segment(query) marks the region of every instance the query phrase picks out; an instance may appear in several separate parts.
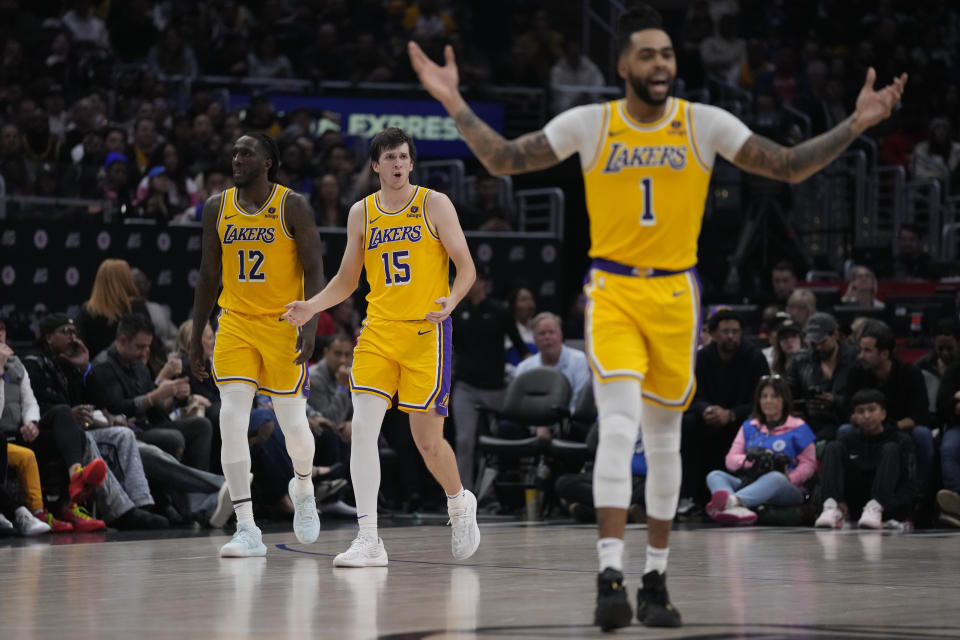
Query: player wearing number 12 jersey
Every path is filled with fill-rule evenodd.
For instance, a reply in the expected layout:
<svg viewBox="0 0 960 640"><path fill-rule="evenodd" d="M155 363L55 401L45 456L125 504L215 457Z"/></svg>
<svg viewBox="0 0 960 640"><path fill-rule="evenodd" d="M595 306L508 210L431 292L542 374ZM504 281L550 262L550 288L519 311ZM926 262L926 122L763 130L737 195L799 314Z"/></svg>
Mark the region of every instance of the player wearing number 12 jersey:
<svg viewBox="0 0 960 640"><path fill-rule="evenodd" d="M347 551L335 557L334 566L351 567L384 566L389 561L382 541L377 534L377 498L380 476L377 440L383 417L395 395L400 409L410 414L411 433L427 466L447 494L452 536L452 553L457 560L472 556L479 544L480 532L476 522L476 498L462 487L454 453L443 437L443 422L449 401L452 336L450 314L475 281L476 271L454 208L447 196L408 182L417 155L413 139L399 128L389 128L373 137L370 147L371 166L380 178L381 190L352 205L347 221L347 244L339 270L322 292L306 301L292 301L285 316L296 327L343 300L355 290L363 268L370 287L367 314L355 351L350 378L354 409L351 460L351 474L357 503L359 534ZM457 273L451 288L449 284L449 260L454 262Z"/></svg>
<svg viewBox="0 0 960 640"><path fill-rule="evenodd" d="M315 542L320 525L314 497L312 471L315 443L306 418L307 361L313 353L315 321L299 330L281 320L287 299L319 291L323 283L321 248L313 214L303 197L276 183L279 155L275 142L263 133L240 136L233 146L233 176L236 186L209 198L204 206L201 268L196 288L190 360L193 374L200 379L207 378L200 339L213 308L219 283L223 288L218 301L221 308L211 369L221 397L220 428L222 439L221 462L237 518L237 530L232 540L220 548L221 557L263 556L266 552L259 528L254 524L249 479L251 463L247 437L250 411L257 391L272 396L272 404L295 471L288 490L295 507L294 530L299 542Z"/></svg>
<svg viewBox="0 0 960 640"><path fill-rule="evenodd" d="M443 68L431 61L415 42L407 45L412 64L423 86L450 114L468 145L493 176L548 168L579 152L590 222L592 264L588 274L585 338L594 378L599 427L593 486L598 525L599 576L595 623L606 631L630 624L632 613L623 582L623 535L631 490L630 461L639 424L648 466L646 493L648 544L642 588L638 591L637 617L646 626L681 626L681 616L670 602L665 585L669 534L680 491L680 419L694 392L694 364L700 303L694 266L708 183L716 154L740 168L772 179L799 182L830 163L865 129L887 118L905 88L905 73L881 90L874 90L875 71L869 70L853 114L828 132L788 149L753 133L731 114L712 106L689 103L671 96L677 70L673 44L656 9L640 4L620 16L617 26L618 73L625 82L625 99L601 105L575 107L558 115L542 129L509 142L478 119L459 93L453 49L447 45Z"/></svg>

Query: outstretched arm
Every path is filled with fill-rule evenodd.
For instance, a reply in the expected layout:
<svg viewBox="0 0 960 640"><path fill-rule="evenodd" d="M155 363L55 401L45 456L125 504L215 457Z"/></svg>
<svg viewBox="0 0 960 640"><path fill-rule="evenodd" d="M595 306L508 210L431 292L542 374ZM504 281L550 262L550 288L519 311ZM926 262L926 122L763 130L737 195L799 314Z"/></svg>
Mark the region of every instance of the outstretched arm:
<svg viewBox="0 0 960 640"><path fill-rule="evenodd" d="M292 301L286 305L287 311L282 317L295 326L303 326L318 313L343 301L356 289L363 265L364 217L363 204L361 200L352 206L348 215L347 230L347 244L337 273L323 289L305 301Z"/></svg>
<svg viewBox="0 0 960 640"><path fill-rule="evenodd" d="M218 235L217 224L222 194L211 195L205 203L202 212L202 251L200 271L195 289L193 325L190 348L190 366L194 377L201 380L206 379L208 375L203 355L202 336L215 304L221 277L222 257L222 249Z"/></svg>
<svg viewBox="0 0 960 640"><path fill-rule="evenodd" d="M304 294L308 299L319 293L325 283L322 256L322 249L312 210L304 197L296 193L292 193L287 196L287 205L284 212L287 224L293 232L304 273ZM299 354L295 361L298 365L308 361L313 354L317 320L315 315L304 324L297 345Z"/></svg>
<svg viewBox="0 0 960 640"><path fill-rule="evenodd" d="M755 134L748 138L733 160L734 164L743 170L773 179L796 183L804 180L833 161L865 130L887 118L901 97L907 80L906 73L894 79L893 83L878 91L873 88L876 75L874 69L870 68L867 73L865 82L858 97L854 113L832 129L816 137L790 148L782 146L764 137Z"/></svg>
<svg viewBox="0 0 960 640"><path fill-rule="evenodd" d="M441 242L456 267L456 274L448 296L439 298L436 302L442 306L439 310L431 311L426 314L425 319L434 322L442 322L468 293L476 278L476 269L454 207L449 198L441 193L430 193L428 204L431 219L436 227Z"/></svg>
<svg viewBox="0 0 960 640"><path fill-rule="evenodd" d="M434 63L417 44L411 41L408 45L408 53L413 67L425 89L442 104L454 121L465 141L490 174L495 175L517 174L548 168L560 162L542 130L524 135L512 141L507 140L481 120L472 110L460 94L458 86L458 72L452 47L447 45L444 50L446 61L443 68Z"/></svg>

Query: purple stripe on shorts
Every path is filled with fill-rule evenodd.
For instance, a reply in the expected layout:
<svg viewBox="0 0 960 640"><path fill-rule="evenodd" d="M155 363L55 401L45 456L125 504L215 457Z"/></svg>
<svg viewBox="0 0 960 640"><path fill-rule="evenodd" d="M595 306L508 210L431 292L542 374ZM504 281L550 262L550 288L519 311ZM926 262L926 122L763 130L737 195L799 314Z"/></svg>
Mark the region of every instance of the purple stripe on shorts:
<svg viewBox="0 0 960 640"><path fill-rule="evenodd" d="M440 370L439 375L439 390L436 398L435 407L439 416L448 416L449 395L451 387L452 349L452 317L447 317L441 324L439 351L438 356Z"/></svg>

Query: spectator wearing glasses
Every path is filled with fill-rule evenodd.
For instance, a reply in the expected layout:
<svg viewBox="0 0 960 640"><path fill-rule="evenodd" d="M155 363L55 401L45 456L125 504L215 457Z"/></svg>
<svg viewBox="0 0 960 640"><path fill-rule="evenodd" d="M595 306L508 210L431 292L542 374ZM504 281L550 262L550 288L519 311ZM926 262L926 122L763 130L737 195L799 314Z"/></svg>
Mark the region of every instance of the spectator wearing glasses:
<svg viewBox="0 0 960 640"><path fill-rule="evenodd" d="M777 506L792 506L802 504L805 495L804 484L816 471L815 436L811 428L800 418L791 415L791 393L788 383L780 376L775 374L762 377L757 387L751 416L741 426L726 456L726 470L713 470L707 477L707 484L711 492L711 498L706 507L707 514L720 524L736 526L751 525L757 521L756 507L766 504Z"/></svg>

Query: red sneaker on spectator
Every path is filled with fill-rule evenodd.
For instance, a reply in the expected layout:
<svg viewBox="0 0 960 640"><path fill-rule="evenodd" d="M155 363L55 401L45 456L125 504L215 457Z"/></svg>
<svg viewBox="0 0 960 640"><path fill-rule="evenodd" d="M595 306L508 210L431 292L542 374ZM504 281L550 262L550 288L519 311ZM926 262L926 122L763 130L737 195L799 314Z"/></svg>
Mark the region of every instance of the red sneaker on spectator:
<svg viewBox="0 0 960 640"><path fill-rule="evenodd" d="M72 524L74 531L82 533L95 531L105 529L106 525L104 521L92 518L86 509L75 503L71 503L64 511L61 516L64 521Z"/></svg>
<svg viewBox="0 0 960 640"><path fill-rule="evenodd" d="M74 529L73 525L69 522L57 519L46 509L43 510L34 514L38 519L48 524L51 528L51 532L56 533L61 533L72 532Z"/></svg>
<svg viewBox="0 0 960 640"><path fill-rule="evenodd" d="M106 473L106 465L102 459L96 458L86 465L78 468L71 477L69 487L70 502L77 503L83 502L89 496L93 489L100 486L104 481Z"/></svg>

